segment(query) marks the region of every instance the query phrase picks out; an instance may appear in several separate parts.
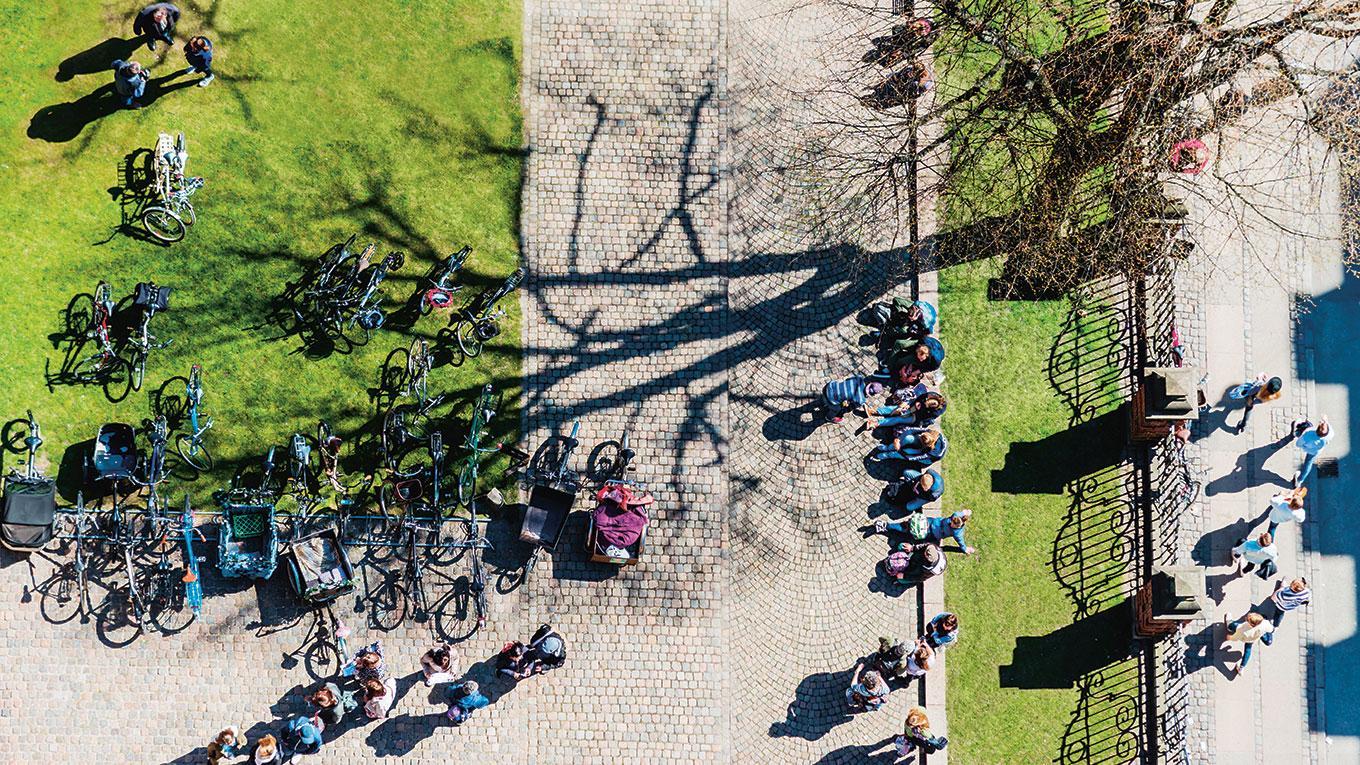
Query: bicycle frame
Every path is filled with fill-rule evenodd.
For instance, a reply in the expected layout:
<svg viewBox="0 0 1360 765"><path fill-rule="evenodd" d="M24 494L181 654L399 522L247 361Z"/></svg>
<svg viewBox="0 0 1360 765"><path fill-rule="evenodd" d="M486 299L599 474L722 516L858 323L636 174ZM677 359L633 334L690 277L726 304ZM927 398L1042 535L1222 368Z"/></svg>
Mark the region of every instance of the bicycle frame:
<svg viewBox="0 0 1360 765"><path fill-rule="evenodd" d="M201 614L203 594L201 582L199 580L199 560L194 551L193 542L194 534L198 535L201 541L206 541L203 535L195 528L195 520L189 497L186 494L182 518L184 549L186 572L184 576L185 592L187 601L196 617Z"/></svg>
<svg viewBox="0 0 1360 765"><path fill-rule="evenodd" d="M468 434L463 446L468 453L459 476L459 502L470 506L475 493L481 455L499 452L498 448L484 448L480 446L480 440L486 427L495 413L495 400L491 384L486 384L483 389L475 406Z"/></svg>
<svg viewBox="0 0 1360 765"><path fill-rule="evenodd" d="M421 294L421 313L434 309L445 310L451 306L452 296L464 287L454 284L454 279L465 263L471 252L471 248L466 246L455 253L448 256L432 273L428 279L429 287Z"/></svg>
<svg viewBox="0 0 1360 765"><path fill-rule="evenodd" d="M311 446L307 442L306 437L299 433L294 433L291 440L290 449L290 478L294 484L295 490L304 495L310 495L311 478L310 467Z"/></svg>
<svg viewBox="0 0 1360 765"><path fill-rule="evenodd" d="M152 423L148 433L150 443L144 479L133 478L134 482L144 486L153 487L152 496L155 496L154 487L165 479L164 463L168 439L168 425L165 416L158 416Z"/></svg>

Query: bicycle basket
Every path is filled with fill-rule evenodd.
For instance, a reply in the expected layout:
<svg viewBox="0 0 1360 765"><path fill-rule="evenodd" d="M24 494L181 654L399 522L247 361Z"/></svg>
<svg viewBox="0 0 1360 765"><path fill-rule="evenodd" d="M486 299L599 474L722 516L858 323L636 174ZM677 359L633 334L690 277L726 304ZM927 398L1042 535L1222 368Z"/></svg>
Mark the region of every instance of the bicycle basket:
<svg viewBox="0 0 1360 765"><path fill-rule="evenodd" d="M153 308L158 311L168 310L171 288L143 282L136 285L134 296L134 304L143 308Z"/></svg>
<svg viewBox="0 0 1360 765"><path fill-rule="evenodd" d="M486 342L494 338L500 334L500 328L499 323L493 320L480 323L474 326L474 333L479 341Z"/></svg>

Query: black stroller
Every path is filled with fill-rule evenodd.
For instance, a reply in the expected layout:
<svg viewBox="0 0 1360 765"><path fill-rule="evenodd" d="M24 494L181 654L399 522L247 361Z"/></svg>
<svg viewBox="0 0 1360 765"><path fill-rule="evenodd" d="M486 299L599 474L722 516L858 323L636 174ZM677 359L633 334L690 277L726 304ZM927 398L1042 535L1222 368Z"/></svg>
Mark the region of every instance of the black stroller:
<svg viewBox="0 0 1360 765"><path fill-rule="evenodd" d="M37 449L43 444L38 424L30 410L27 414L27 434L23 440L29 454L24 472L12 471L5 479L3 493L3 509L0 513L0 544L13 551L26 553L39 550L53 539L56 514L56 494L55 481L43 475L34 464Z"/></svg>

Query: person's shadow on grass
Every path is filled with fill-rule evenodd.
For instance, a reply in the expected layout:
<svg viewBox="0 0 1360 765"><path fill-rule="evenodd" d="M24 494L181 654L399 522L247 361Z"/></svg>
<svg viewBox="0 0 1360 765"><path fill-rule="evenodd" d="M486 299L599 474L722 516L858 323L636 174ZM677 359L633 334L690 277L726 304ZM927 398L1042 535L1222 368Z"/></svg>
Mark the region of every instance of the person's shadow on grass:
<svg viewBox="0 0 1360 765"><path fill-rule="evenodd" d="M78 75L96 74L109 71L112 62L116 60L125 60L145 42L140 37L126 38L114 37L105 40L83 51L72 55L60 63L55 79L59 82L66 82Z"/></svg>
<svg viewBox="0 0 1360 765"><path fill-rule="evenodd" d="M117 94L111 81L75 101L45 106L32 116L27 132L29 138L55 143L61 143L73 140L89 125L122 109L122 97ZM171 82L185 74L182 68L171 73L151 79L147 84L143 95L139 101L143 107L149 107L158 99L172 92L194 85L195 81L186 79L178 82ZM106 72L111 80L114 73L110 67Z"/></svg>

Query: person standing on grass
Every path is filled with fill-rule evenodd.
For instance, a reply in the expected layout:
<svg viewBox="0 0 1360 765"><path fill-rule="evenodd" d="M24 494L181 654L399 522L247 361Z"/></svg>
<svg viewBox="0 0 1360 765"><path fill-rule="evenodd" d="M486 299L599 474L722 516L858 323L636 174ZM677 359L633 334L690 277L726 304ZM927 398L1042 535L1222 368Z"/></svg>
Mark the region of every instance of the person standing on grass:
<svg viewBox="0 0 1360 765"><path fill-rule="evenodd" d="M141 104L137 100L143 96L149 77L149 71L145 69L136 61L115 60L112 64L115 78L114 82L115 90L122 100L122 107L127 108L140 108Z"/></svg>
<svg viewBox="0 0 1360 765"><path fill-rule="evenodd" d="M1283 383L1280 377L1271 377L1267 378L1265 374L1260 374L1253 380L1238 386L1229 392L1229 396L1235 398L1243 398L1246 402L1242 418L1236 430L1239 435L1244 431L1253 408L1259 403L1272 401L1280 397Z"/></svg>
<svg viewBox="0 0 1360 765"><path fill-rule="evenodd" d="M1277 569L1278 550L1270 533L1263 533L1259 537L1250 540L1244 539L1239 541L1238 545L1232 548L1232 554L1239 573L1251 572L1256 566L1261 565L1257 575L1264 580L1274 574ZM1246 563L1245 567L1241 567L1242 561Z"/></svg>
<svg viewBox="0 0 1360 765"><path fill-rule="evenodd" d="M1247 665L1251 657L1253 644L1272 631L1272 627L1260 613L1250 612L1244 619L1231 622L1225 614L1223 621L1226 632L1226 637L1219 650L1227 650L1234 641L1243 643L1243 652L1242 656L1233 669L1234 675L1241 672Z"/></svg>
<svg viewBox="0 0 1360 765"><path fill-rule="evenodd" d="M197 83L197 87L206 87L216 78L212 70L213 47L211 42L207 37L199 35L191 38L185 43L184 50L188 67L183 71L185 75L200 73L205 76Z"/></svg>
<svg viewBox="0 0 1360 765"><path fill-rule="evenodd" d="M1304 487L1299 487L1287 492L1281 492L1274 495L1270 501L1271 509L1269 517L1268 533L1274 538L1278 526L1282 523L1295 522L1302 524L1307 516L1304 507L1304 499L1309 491Z"/></svg>
<svg viewBox="0 0 1360 765"><path fill-rule="evenodd" d="M148 48L154 51L158 40L169 46L173 43L172 35L176 24L180 17L180 11L174 4L167 2L158 2L146 6L137 15L132 29L135 35L146 37Z"/></svg>
<svg viewBox="0 0 1360 765"><path fill-rule="evenodd" d="M1295 429L1298 433L1296 444L1305 455L1303 463L1299 470L1293 476L1292 482L1294 487L1302 486L1314 469L1315 463L1319 455L1331 440L1333 432L1327 419L1323 417L1316 425L1306 422L1299 423Z"/></svg>

